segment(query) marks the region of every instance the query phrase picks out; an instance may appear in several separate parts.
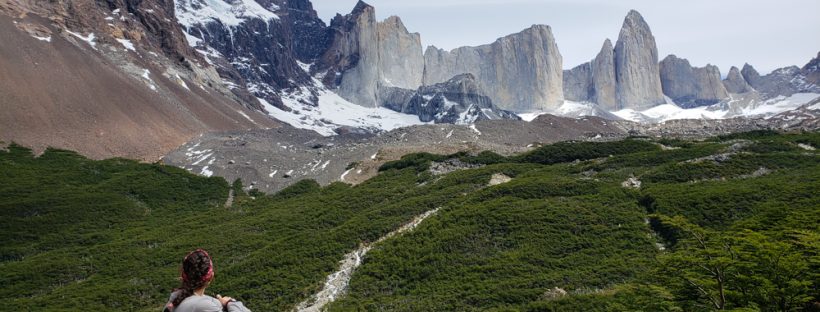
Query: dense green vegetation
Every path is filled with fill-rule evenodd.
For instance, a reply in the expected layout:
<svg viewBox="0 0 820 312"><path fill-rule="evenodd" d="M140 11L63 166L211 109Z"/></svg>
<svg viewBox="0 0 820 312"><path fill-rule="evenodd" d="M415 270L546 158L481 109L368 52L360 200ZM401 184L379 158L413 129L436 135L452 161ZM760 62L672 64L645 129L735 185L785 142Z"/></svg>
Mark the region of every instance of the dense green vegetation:
<svg viewBox="0 0 820 312"><path fill-rule="evenodd" d="M820 293L820 154L797 145L820 147L820 133L753 132L697 141L632 139L602 143L575 142L547 145L518 156L504 157L493 153L441 155L413 154L380 167L380 175L356 187L338 183L323 187L312 181L302 181L276 194L243 193L240 180L230 184L220 178L202 178L178 168L119 159L92 161L67 151L51 150L36 158L26 149L13 145L0 154L0 297L5 299L2 310L72 311L93 310L154 311L161 306L176 283L179 261L191 249L203 247L216 258L217 277L209 292L236 296L255 311L287 311L317 291L345 254L363 243L372 242L427 210L441 209L411 233L389 239L372 249L354 275L347 296L328 307L333 311L387 310L404 311L704 311L721 309L794 311L817 305ZM430 162L454 158L485 166L434 177L428 170ZM509 183L487 186L494 173L513 178ZM625 188L620 184L631 176L643 182L641 189ZM223 206L231 189L237 196L231 208Z"/></svg>

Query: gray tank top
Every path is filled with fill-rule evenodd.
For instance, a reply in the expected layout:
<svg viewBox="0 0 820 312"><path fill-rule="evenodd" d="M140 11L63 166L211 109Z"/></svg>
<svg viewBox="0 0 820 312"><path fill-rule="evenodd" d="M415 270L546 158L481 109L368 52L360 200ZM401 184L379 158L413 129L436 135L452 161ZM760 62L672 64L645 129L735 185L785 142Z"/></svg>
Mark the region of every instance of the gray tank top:
<svg viewBox="0 0 820 312"><path fill-rule="evenodd" d="M221 303L216 298L208 296L202 296L192 295L181 302L174 310L174 312L222 312L223 310ZM228 305L226 310L230 312L251 312L240 302L230 302Z"/></svg>

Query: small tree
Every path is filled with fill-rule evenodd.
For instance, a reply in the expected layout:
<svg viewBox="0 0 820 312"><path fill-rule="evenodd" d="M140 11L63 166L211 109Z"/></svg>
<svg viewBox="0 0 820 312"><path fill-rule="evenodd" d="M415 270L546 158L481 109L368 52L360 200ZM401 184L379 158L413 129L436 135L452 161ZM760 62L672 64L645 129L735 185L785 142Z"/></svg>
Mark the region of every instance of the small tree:
<svg viewBox="0 0 820 312"><path fill-rule="evenodd" d="M751 308L766 311L790 311L799 309L812 299L811 288L813 280L817 281L817 274L812 272L809 261L817 261L816 255L807 257L807 252L815 252L817 234L809 233L789 239L776 240L764 234L752 231L724 232L708 230L690 223L683 217L654 216L655 220L668 232L674 233L677 239L670 251L659 256L662 278L681 301L691 301L695 305L716 310L723 310L731 308ZM805 245L809 248L802 248L799 244Z"/></svg>

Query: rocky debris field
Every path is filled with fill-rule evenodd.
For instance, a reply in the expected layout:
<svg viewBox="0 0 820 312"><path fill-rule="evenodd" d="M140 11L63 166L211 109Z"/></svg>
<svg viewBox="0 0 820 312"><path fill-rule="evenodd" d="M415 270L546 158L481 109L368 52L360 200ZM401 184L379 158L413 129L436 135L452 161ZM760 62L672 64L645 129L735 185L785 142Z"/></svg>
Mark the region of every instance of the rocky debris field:
<svg viewBox="0 0 820 312"><path fill-rule="evenodd" d="M313 179L323 185L338 181L353 184L358 184L376 175L381 165L411 153L424 152L439 154L448 154L464 151L476 153L487 150L506 155L524 152L544 144L570 140L604 141L633 136L694 138L765 129L817 129L817 111L806 107L801 118L778 116L769 119L681 120L655 124L644 124L590 117L576 119L543 115L530 122L511 120L481 121L471 126L447 125L425 125L402 128L379 134L362 134L355 131L335 136L325 137L310 131L286 126L274 129L208 133L190 141L164 157L163 162L186 169L200 175L225 177L229 182L240 178L247 189L255 189L265 192L275 192L303 179Z"/></svg>

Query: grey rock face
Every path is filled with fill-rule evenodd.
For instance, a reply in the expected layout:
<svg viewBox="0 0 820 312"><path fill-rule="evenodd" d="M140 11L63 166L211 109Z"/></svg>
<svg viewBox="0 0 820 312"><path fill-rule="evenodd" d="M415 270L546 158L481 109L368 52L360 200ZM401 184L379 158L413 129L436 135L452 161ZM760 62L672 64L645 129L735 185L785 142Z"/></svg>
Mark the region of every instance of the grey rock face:
<svg viewBox="0 0 820 312"><path fill-rule="evenodd" d="M663 95L659 72L657 47L649 26L638 12L633 10L629 12L625 20L615 47L614 56L615 73L617 82L616 96L618 105L617 109L630 108L641 110L665 103L665 99Z"/></svg>
<svg viewBox="0 0 820 312"><path fill-rule="evenodd" d="M757 84L759 87L761 80L761 76L757 70L752 66L747 63L742 67L741 73L744 79L755 89Z"/></svg>
<svg viewBox="0 0 820 312"><path fill-rule="evenodd" d="M569 70L565 70L563 74L563 87L565 99L570 101L585 102L592 101L595 92L592 80L593 76L592 71L592 63L587 62Z"/></svg>
<svg viewBox="0 0 820 312"><path fill-rule="evenodd" d="M428 86L423 86L414 92L397 88L391 88L385 98L391 99L384 106L404 113L418 115L421 121L426 122L461 124L469 124L482 120L512 119L518 120L518 116L510 112L497 109L490 98L483 93L474 75L470 74L461 74L445 82Z"/></svg>
<svg viewBox="0 0 820 312"><path fill-rule="evenodd" d="M422 85L424 69L424 58L422 52L422 48L420 34L416 33L409 33L399 17L393 16L378 24L379 66L381 83L386 86L410 89L415 89Z"/></svg>
<svg viewBox="0 0 820 312"><path fill-rule="evenodd" d="M819 51L817 57L813 59L802 68L802 72L806 79L808 83L817 85L820 84L820 53Z"/></svg>
<svg viewBox="0 0 820 312"><path fill-rule="evenodd" d="M335 58L340 58L337 62L331 63L338 68L329 72L325 77L332 79L331 87L337 87L339 95L352 102L363 106L376 107L376 95L379 78L379 54L377 37L378 31L374 8L360 1L349 15L343 16L337 15L330 24L335 36L331 47L325 54Z"/></svg>
<svg viewBox="0 0 820 312"><path fill-rule="evenodd" d="M674 55L668 55L660 64L660 75L664 94L670 97L680 106L684 108L688 108L711 105L719 102L728 97L728 93L722 83L719 70L716 66L708 65L702 68L692 67L688 60L679 58Z"/></svg>
<svg viewBox="0 0 820 312"><path fill-rule="evenodd" d="M521 32L504 37L491 44L477 47L463 47L448 52L432 47L427 48L424 56L425 60L424 85L429 85L443 82L458 74L471 73L475 75L480 86L499 108L519 112L546 110L560 106L564 99L562 85L563 81L562 59L550 27L543 25L535 25Z"/></svg>
<svg viewBox="0 0 820 312"><path fill-rule="evenodd" d="M594 93L591 100L596 103L602 108L609 110L617 110L618 106L617 95L617 80L615 72L614 51L611 41L606 39L600 52L592 62L592 82Z"/></svg>
<svg viewBox="0 0 820 312"><path fill-rule="evenodd" d="M753 89L742 76L739 69L733 65L730 70L726 78L723 82L726 89L729 93L737 94L741 94L753 91Z"/></svg>
<svg viewBox="0 0 820 312"><path fill-rule="evenodd" d="M421 86L424 67L420 35L409 33L398 17L391 17L383 22L376 22L375 9L361 0L351 13L345 16L337 15L331 23L332 37L330 46L322 57L317 70L326 72L323 83L332 88L336 88L340 96L354 103L370 107L380 106L380 88L394 88L414 89Z"/></svg>

